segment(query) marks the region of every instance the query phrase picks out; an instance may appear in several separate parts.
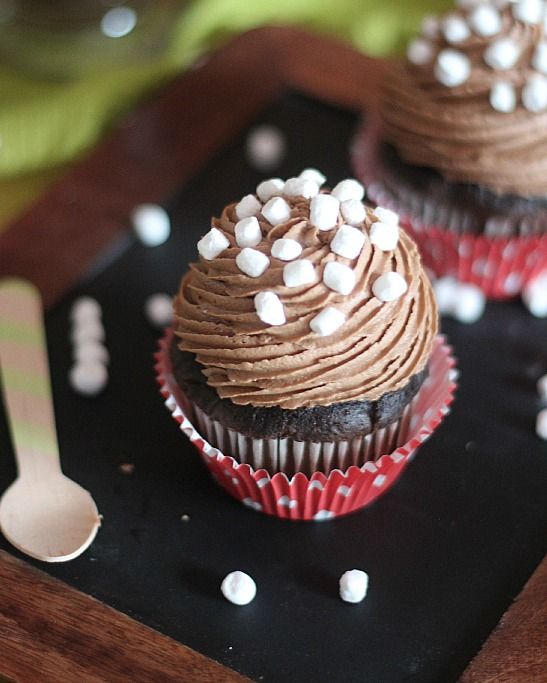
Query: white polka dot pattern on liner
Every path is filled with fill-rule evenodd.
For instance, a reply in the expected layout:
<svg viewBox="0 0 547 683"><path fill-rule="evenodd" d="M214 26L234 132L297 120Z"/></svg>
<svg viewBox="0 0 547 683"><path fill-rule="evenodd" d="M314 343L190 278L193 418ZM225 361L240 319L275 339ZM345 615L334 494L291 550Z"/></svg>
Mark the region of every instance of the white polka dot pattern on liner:
<svg viewBox="0 0 547 683"><path fill-rule="evenodd" d="M246 247L236 256L236 265L243 273L250 277L256 278L261 276L267 269L270 262L268 256L257 250L252 248Z"/></svg>
<svg viewBox="0 0 547 683"><path fill-rule="evenodd" d="M343 312L333 307L327 307L320 312L320 313L310 320L310 326L311 330L320 336L328 336L332 334L342 326L346 320L345 315Z"/></svg>
<svg viewBox="0 0 547 683"><path fill-rule="evenodd" d="M360 230L354 227L346 225L342 225L336 233L330 244L330 249L336 254L349 259L354 259L358 257L363 247L366 238L364 233Z"/></svg>
<svg viewBox="0 0 547 683"><path fill-rule="evenodd" d="M326 264L323 274L323 282L328 288L342 295L347 295L351 293L355 286L355 272L348 266L339 262L333 261Z"/></svg>
<svg viewBox="0 0 547 683"><path fill-rule="evenodd" d="M213 260L231 245L228 240L221 231L214 227L200 239L197 244L197 248L200 255L207 260Z"/></svg>

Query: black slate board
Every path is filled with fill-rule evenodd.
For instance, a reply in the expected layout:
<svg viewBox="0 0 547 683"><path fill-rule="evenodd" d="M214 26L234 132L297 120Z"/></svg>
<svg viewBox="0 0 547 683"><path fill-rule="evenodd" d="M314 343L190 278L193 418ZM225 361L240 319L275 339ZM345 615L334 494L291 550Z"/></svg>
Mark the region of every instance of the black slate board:
<svg viewBox="0 0 547 683"><path fill-rule="evenodd" d="M322 523L293 523L269 518L244 508L216 486L162 404L155 385L152 358L157 336L144 320L144 297L158 291L174 292L189 260L195 256L195 240L208 229L210 214L249 191L262 179L244 160L244 135L168 203L175 229L167 245L148 250L129 237L103 258L87 279L47 316L47 330L58 427L64 470L93 493L105 522L89 552L65 565L34 564L62 580L258 681L292 681L454 682L547 550L547 444L535 437L534 424L539 405L534 381L547 370L547 321L534 320L519 303L490 304L483 319L470 327L443 320L443 327L455 347L463 377L453 411L392 490L371 507L344 519ZM356 122L355 116L289 93L263 113L258 122L278 125L288 138L288 156L276 173L287 178L309 165L323 169L333 183L351 174L347 151ZM75 296L91 294L102 303L111 361L110 385L101 397L90 400L72 394L66 380L70 362L68 311ZM258 583L258 596L251 605L240 609L225 602L217 589L223 576L234 568L248 571ZM336 596L339 574L356 566L370 573L369 595L361 605L346 605ZM3 412L0 416L0 490L16 476ZM122 462L135 464L134 474L123 474L117 469ZM1 538L0 547L18 554Z"/></svg>

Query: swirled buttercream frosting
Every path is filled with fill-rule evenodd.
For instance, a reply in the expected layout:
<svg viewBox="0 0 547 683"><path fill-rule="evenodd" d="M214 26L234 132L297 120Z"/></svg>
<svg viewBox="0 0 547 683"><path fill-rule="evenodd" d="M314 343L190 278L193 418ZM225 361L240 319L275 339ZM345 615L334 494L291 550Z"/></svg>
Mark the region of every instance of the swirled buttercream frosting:
<svg viewBox="0 0 547 683"><path fill-rule="evenodd" d="M261 184L253 194L225 207L219 218L213 218L211 230L198 242L199 261L191 264L174 301L175 327L179 350L193 353L209 385L234 404L287 409L322 406L358 400L374 400L406 386L412 377L426 368L437 327L437 312L431 285L423 270L416 245L398 225L398 216L387 209L372 209L362 204L363 187L352 178L341 182L330 192L320 190L318 184L305 175L284 182L277 178Z"/></svg>
<svg viewBox="0 0 547 683"><path fill-rule="evenodd" d="M405 163L435 168L449 181L482 185L497 194L511 194L526 197L543 197L547 195L547 47L544 27L545 9L542 0L519 2L460 2L455 10L438 18L427 18L423 25L423 35L409 44L406 61L391 65L386 79L382 113L386 141L392 143Z"/></svg>

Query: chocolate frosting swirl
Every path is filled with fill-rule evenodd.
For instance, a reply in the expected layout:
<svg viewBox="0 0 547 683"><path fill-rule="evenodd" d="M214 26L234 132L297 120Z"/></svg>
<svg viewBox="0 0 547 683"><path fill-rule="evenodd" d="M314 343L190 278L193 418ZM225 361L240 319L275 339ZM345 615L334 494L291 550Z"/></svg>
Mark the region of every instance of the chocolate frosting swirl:
<svg viewBox="0 0 547 683"><path fill-rule="evenodd" d="M412 64L408 61L391 65L386 81L382 112L386 140L394 145L403 160L411 164L435 168L448 180L485 186L497 194L514 194L526 197L542 197L547 195L547 111L529 112L522 104L521 93L528 79L536 73L531 65L536 48L544 39L543 24L524 23L514 18L511 6L501 9L501 30L493 36L485 37L471 33L467 39L456 44L447 43L441 32L430 43L433 58L423 65ZM462 52L471 62L471 74L465 82L455 87L446 87L435 78L434 65L439 52L448 48ZM513 68L496 71L484 61L485 49L500 38L511 38L519 48L519 57ZM489 97L492 86L501 81L509 83L516 89L517 103L514 111L505 114L492 108ZM465 18L469 13L459 10L451 13Z"/></svg>
<svg viewBox="0 0 547 683"><path fill-rule="evenodd" d="M357 259L350 260L331 253L329 245L337 230L319 231L309 223L309 200L299 197L284 197L292 209L289 221L273 227L259 215L263 239L256 248L270 257L270 266L260 278L248 277L238 269L235 259L240 250L235 241L236 205L230 204L212 224L224 234L231 245L216 258L193 263L183 279L174 303L175 327L180 349L195 354L209 385L215 388L219 396L240 405L275 406L285 409L326 405L359 399L376 400L386 393L401 388L427 364L437 327L436 305L430 283L422 268L416 245L402 230L397 248L391 252L383 252L371 244L367 232L374 218L370 209L361 228L368 237ZM316 283L291 288L284 286L282 275L285 263L271 256L272 242L282 236L298 240L303 247L302 257L313 262L317 276ZM322 272L327 262L337 260L354 268L357 283L351 294L344 296L329 289L322 281ZM253 302L254 295L265 290L276 293L282 301L287 319L284 325L268 326L257 317ZM408 284L408 291L395 301L383 303L371 293L372 282L381 274L393 270L401 274ZM319 336L310 330L309 321L329 304L346 313L346 322L330 336Z"/></svg>

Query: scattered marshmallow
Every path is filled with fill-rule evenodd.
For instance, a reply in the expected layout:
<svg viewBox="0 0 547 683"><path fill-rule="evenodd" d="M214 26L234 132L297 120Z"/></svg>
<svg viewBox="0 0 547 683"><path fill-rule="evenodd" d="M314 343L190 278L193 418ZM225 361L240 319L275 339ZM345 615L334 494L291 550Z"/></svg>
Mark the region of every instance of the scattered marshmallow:
<svg viewBox="0 0 547 683"><path fill-rule="evenodd" d="M253 194L248 194L241 199L239 203L235 207L235 211L237 216L240 220L244 218L252 216L256 216L260 211L262 207L261 203L258 200Z"/></svg>
<svg viewBox="0 0 547 683"><path fill-rule="evenodd" d="M302 252L302 245L297 241L290 238L280 238L273 242L271 250L271 255L275 258L285 261L291 261L299 257Z"/></svg>
<svg viewBox="0 0 547 683"><path fill-rule="evenodd" d="M547 42L543 41L537 45L534 53L531 64L534 69L542 74L547 75Z"/></svg>
<svg viewBox="0 0 547 683"><path fill-rule="evenodd" d="M350 199L362 200L365 194L365 190L362 184L356 180L351 178L340 181L331 192L332 196L336 197L341 203Z"/></svg>
<svg viewBox="0 0 547 683"><path fill-rule="evenodd" d="M299 177L303 179L310 180L317 184L320 188L326 181L326 176L318 170L314 168L306 168L300 173Z"/></svg>
<svg viewBox="0 0 547 683"><path fill-rule="evenodd" d="M401 297L407 290L408 286L405 280L400 274L393 271L390 271L383 274L376 279L372 285L372 292L381 302L391 302Z"/></svg>
<svg viewBox="0 0 547 683"><path fill-rule="evenodd" d="M158 246L166 242L170 235L171 231L171 225L169 217L167 213L161 206L150 203L135 206L131 214L131 221L134 232L140 241L145 245L151 247Z"/></svg>
<svg viewBox="0 0 547 683"><path fill-rule="evenodd" d="M255 309L258 316L261 321L274 326L283 325L286 321L283 305L279 298L275 293L268 291L261 291L255 295L254 300Z"/></svg>
<svg viewBox="0 0 547 683"><path fill-rule="evenodd" d="M89 340L76 345L73 352L74 360L78 363L84 363L88 361L100 362L105 365L109 363L109 353L105 346L100 342L93 340Z"/></svg>
<svg viewBox="0 0 547 683"><path fill-rule="evenodd" d="M433 39L438 38L439 34L439 20L436 16L432 15L427 15L422 19L421 26L421 30L423 35L428 38Z"/></svg>
<svg viewBox="0 0 547 683"><path fill-rule="evenodd" d="M276 226L289 220L291 215L291 209L289 205L282 197L277 196L271 198L262 208L262 214L271 225Z"/></svg>
<svg viewBox="0 0 547 683"><path fill-rule="evenodd" d="M537 388L540 399L543 401L547 400L547 375L543 375L538 381L537 384Z"/></svg>
<svg viewBox="0 0 547 683"><path fill-rule="evenodd" d="M214 227L200 239L197 244L197 250L202 257L207 260L212 260L219 256L222 252L230 246L230 243L223 233L217 228Z"/></svg>
<svg viewBox="0 0 547 683"><path fill-rule="evenodd" d="M284 194L288 196L301 196L305 198L310 199L318 194L319 190L319 185L315 182L306 178L301 178L295 177L293 178L289 178L285 183L284 190Z"/></svg>
<svg viewBox="0 0 547 683"><path fill-rule="evenodd" d="M256 189L256 193L260 200L265 203L274 196L278 196L282 194L285 182L280 178L271 178L261 182Z"/></svg>
<svg viewBox="0 0 547 683"><path fill-rule="evenodd" d="M149 296L145 301L145 314L150 324L155 327L162 329L170 325L173 320L173 308L172 297L165 293L157 293Z"/></svg>
<svg viewBox="0 0 547 683"><path fill-rule="evenodd" d="M334 196L327 194L319 194L312 198L310 204L310 223L320 230L330 230L336 226L338 219L340 204L339 200Z"/></svg>
<svg viewBox="0 0 547 683"><path fill-rule="evenodd" d="M514 87L510 82L502 81L493 84L490 93L490 103L493 109L502 113L511 113L515 110L517 102L517 95Z"/></svg>
<svg viewBox="0 0 547 683"><path fill-rule="evenodd" d="M341 577L339 581L339 590L340 596L343 601L355 604L361 602L365 597L367 593L369 579L367 573L361 570L353 569L345 572Z"/></svg>
<svg viewBox="0 0 547 683"><path fill-rule="evenodd" d="M437 303L438 310L440 315L451 315L454 309L458 291L458 283L453 277L444 277L438 279L433 283L433 287Z"/></svg>
<svg viewBox="0 0 547 683"><path fill-rule="evenodd" d="M382 251L386 252L395 250L397 246L399 238L399 226L379 221L372 224L370 231L370 239L371 243Z"/></svg>
<svg viewBox="0 0 547 683"><path fill-rule="evenodd" d="M445 49L439 53L434 69L435 76L439 82L448 87L454 87L462 84L469 78L471 71L471 63L467 56L460 52L452 49Z"/></svg>
<svg viewBox="0 0 547 683"><path fill-rule="evenodd" d="M542 22L544 15L544 4L543 0L521 0L513 4L512 10L514 18L525 23L535 24Z"/></svg>
<svg viewBox="0 0 547 683"><path fill-rule="evenodd" d="M539 318L543 318L547 317L547 272L535 278L525 286L522 295L523 302L531 314Z"/></svg>
<svg viewBox="0 0 547 683"><path fill-rule="evenodd" d="M235 571L228 574L223 580L221 584L221 592L226 599L234 604L242 606L250 603L255 598L257 589L254 580L247 574L241 571Z"/></svg>
<svg viewBox="0 0 547 683"><path fill-rule="evenodd" d="M77 362L71 369L69 375L69 382L74 391L85 396L92 396L96 395L104 389L108 381L108 373L104 364L98 361L87 360L87 361Z"/></svg>
<svg viewBox="0 0 547 683"><path fill-rule="evenodd" d="M76 299L72 305L70 312L70 318L74 324L79 324L91 319L94 320L100 320L102 313L101 305L92 297L84 296Z"/></svg>
<svg viewBox="0 0 547 683"><path fill-rule="evenodd" d="M320 336L328 336L332 334L343 325L346 319L343 312L333 307L327 307L320 312L320 313L310 320L310 326L311 330Z"/></svg>
<svg viewBox="0 0 547 683"><path fill-rule="evenodd" d="M237 245L241 247L253 247L258 245L262 240L262 232L258 221L255 216L250 216L237 222L235 226L235 236Z"/></svg>
<svg viewBox="0 0 547 683"><path fill-rule="evenodd" d="M484 312L486 303L486 299L484 294L480 288L472 284L463 283L465 284L459 284L452 312L453 317L461 323L470 324L477 322L482 316Z"/></svg>
<svg viewBox="0 0 547 683"><path fill-rule="evenodd" d="M354 227L347 225L342 225L337 231L334 237L330 243L330 247L331 251L343 257L350 259L354 259L358 257L363 247L365 240L365 234L360 230Z"/></svg>
<svg viewBox="0 0 547 683"><path fill-rule="evenodd" d="M312 262L306 259L298 259L300 260L293 261L284 266L283 273L283 278L285 286L290 287L296 287L307 284L310 284L316 281L316 273Z"/></svg>
<svg viewBox="0 0 547 683"><path fill-rule="evenodd" d="M499 70L506 70L512 68L516 63L520 55L520 51L516 42L510 38L500 38L489 45L484 54L484 60L491 68Z"/></svg>
<svg viewBox="0 0 547 683"><path fill-rule="evenodd" d="M416 38L409 43L407 50L407 58L413 65L422 66L429 63L433 60L434 52L434 48L430 41L423 38Z"/></svg>
<svg viewBox="0 0 547 683"><path fill-rule="evenodd" d="M267 269L270 263L269 258L262 252L252 248L244 247L236 257L236 265L243 273L250 277L256 278L261 276Z"/></svg>
<svg viewBox="0 0 547 683"><path fill-rule="evenodd" d="M542 409L538 414L536 422L536 432L539 437L547 441L547 409Z"/></svg>
<svg viewBox="0 0 547 683"><path fill-rule="evenodd" d="M373 214L380 222L392 225L398 225L399 221L399 215L395 212L389 209L379 206L374 209Z"/></svg>
<svg viewBox="0 0 547 683"><path fill-rule="evenodd" d="M342 202L341 207L340 206L342 215L346 224L353 226L361 225L364 221L366 216L366 211L362 202L356 199L350 199Z"/></svg>
<svg viewBox="0 0 547 683"><path fill-rule="evenodd" d="M480 36L490 37L499 33L502 27L502 21L500 13L496 8L491 5L485 4L480 4L470 13L468 21L473 31Z"/></svg>
<svg viewBox="0 0 547 683"><path fill-rule="evenodd" d="M323 282L327 287L336 292L347 296L354 289L356 280L354 271L348 266L339 262L333 261L327 263L324 269L323 276Z"/></svg>
<svg viewBox="0 0 547 683"><path fill-rule="evenodd" d="M270 171L278 166L285 155L286 145L285 137L281 131L276 127L268 125L261 125L250 131L247 137L246 144L246 155L250 165L260 171L266 172Z"/></svg>
<svg viewBox="0 0 547 683"><path fill-rule="evenodd" d="M75 325L72 330L71 335L71 340L73 344L78 345L91 341L96 342L104 342L105 334L104 328L100 320L92 319L88 319Z"/></svg>
<svg viewBox="0 0 547 683"><path fill-rule="evenodd" d="M547 77L543 76L542 74L536 73L528 79L522 90L522 103L527 110L534 113L538 113L547 110Z"/></svg>
<svg viewBox="0 0 547 683"><path fill-rule="evenodd" d="M442 31L445 38L449 43L459 43L464 41L470 37L471 33L468 25L464 18L457 14L451 14L446 16L442 22Z"/></svg>

